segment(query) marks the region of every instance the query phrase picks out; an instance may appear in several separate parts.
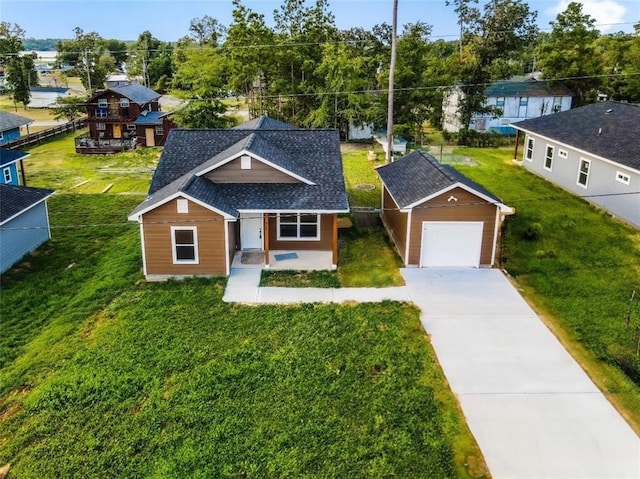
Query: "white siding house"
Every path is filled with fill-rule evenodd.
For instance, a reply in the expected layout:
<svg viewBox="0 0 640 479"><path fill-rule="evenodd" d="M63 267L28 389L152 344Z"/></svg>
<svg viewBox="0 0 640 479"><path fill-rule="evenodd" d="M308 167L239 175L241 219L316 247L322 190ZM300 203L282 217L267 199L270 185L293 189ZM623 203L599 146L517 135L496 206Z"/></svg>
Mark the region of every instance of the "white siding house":
<svg viewBox="0 0 640 479"><path fill-rule="evenodd" d="M589 105L553 115L514 123L513 127L526 135L525 139L522 164L527 169L561 187L582 197L636 227L640 228L640 105L608 101Z"/></svg>
<svg viewBox="0 0 640 479"><path fill-rule="evenodd" d="M517 121L538 117L571 109L573 94L568 88L558 84L552 85L544 81L539 81L534 78L530 78L526 80L518 79L497 82L485 89L486 105L493 106L502 111L502 115L497 116L477 114L471 118L470 128L479 131L493 131L503 134L515 134L515 129L509 125ZM454 90L443 100L443 129L450 132L457 132L462 128L458 111L461 95L460 90Z"/></svg>

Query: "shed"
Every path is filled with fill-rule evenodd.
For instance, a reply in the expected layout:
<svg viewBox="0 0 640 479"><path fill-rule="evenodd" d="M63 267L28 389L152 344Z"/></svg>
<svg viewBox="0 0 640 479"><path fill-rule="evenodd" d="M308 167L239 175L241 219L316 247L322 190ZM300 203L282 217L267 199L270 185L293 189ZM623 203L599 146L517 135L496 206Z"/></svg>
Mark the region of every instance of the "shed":
<svg viewBox="0 0 640 479"><path fill-rule="evenodd" d="M20 128L33 122L33 120L8 112L0 110L0 144L11 142L20 138L21 135Z"/></svg>
<svg viewBox="0 0 640 479"><path fill-rule="evenodd" d="M46 200L55 192L52 190L10 185L0 183L0 273L3 273L25 256L36 249L43 243L50 239L50 230Z"/></svg>
<svg viewBox="0 0 640 479"><path fill-rule="evenodd" d="M420 149L394 162L377 168L377 172L383 184L382 201L382 220L405 265L420 267L490 267L495 265L502 221L505 215L513 214L514 210L503 204L498 198L481 186L475 183L450 166L439 164L436 158Z"/></svg>
<svg viewBox="0 0 640 479"><path fill-rule="evenodd" d="M50 108L54 107L57 99L70 96L71 90L70 88L60 87L38 87L30 87L31 99L29 106L32 108Z"/></svg>

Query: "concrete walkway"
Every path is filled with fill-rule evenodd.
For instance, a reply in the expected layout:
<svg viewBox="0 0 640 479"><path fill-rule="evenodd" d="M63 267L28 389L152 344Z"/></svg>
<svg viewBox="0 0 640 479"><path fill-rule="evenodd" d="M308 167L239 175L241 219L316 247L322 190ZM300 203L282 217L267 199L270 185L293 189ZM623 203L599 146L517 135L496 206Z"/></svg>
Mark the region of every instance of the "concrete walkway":
<svg viewBox="0 0 640 479"><path fill-rule="evenodd" d="M222 301L229 302L235 302L247 304L293 304L318 302L322 303L367 302L379 302L387 300L407 302L411 301L407 287L375 288L296 288L274 287L259 287L261 268L238 268L231 270L224 296Z"/></svg>
<svg viewBox="0 0 640 479"><path fill-rule="evenodd" d="M499 270L483 269L404 269L402 273L414 303L422 310L421 319L452 390L457 396L470 428L478 443L494 479L509 478L615 479L640 478L640 439L621 417Z"/></svg>

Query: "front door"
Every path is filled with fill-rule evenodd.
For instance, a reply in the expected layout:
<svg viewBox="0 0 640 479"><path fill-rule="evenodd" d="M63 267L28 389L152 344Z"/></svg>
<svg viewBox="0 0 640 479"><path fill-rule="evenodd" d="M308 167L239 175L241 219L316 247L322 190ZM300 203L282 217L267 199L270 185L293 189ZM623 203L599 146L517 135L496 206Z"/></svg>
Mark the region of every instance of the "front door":
<svg viewBox="0 0 640 479"><path fill-rule="evenodd" d="M147 147L151 147L155 146L155 143L154 128L146 128L145 131L145 135L146 145Z"/></svg>
<svg viewBox="0 0 640 479"><path fill-rule="evenodd" d="M262 213L240 213L240 227L241 249L244 250L250 250L254 249L259 250L263 250L263 217Z"/></svg>
<svg viewBox="0 0 640 479"><path fill-rule="evenodd" d="M114 124L113 127L113 138L115 139L119 139L122 137L122 133L121 126L120 124Z"/></svg>

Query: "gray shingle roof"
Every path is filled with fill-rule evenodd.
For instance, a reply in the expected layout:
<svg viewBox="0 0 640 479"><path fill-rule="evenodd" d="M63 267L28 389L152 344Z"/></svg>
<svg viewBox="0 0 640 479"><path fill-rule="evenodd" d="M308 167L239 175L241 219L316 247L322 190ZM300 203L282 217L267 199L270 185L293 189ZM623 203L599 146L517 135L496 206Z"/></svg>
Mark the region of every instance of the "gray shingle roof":
<svg viewBox="0 0 640 479"><path fill-rule="evenodd" d="M54 193L53 190L10 185L4 184L0 184L0 224L4 223L12 217L38 203Z"/></svg>
<svg viewBox="0 0 640 479"><path fill-rule="evenodd" d="M518 122L513 124L515 128L528 132L533 133L635 169L640 170L640 105L609 101L592 104L558 113Z"/></svg>
<svg viewBox="0 0 640 479"><path fill-rule="evenodd" d="M33 120L11 113L3 111L0 111L0 132L12 130L20 127L20 126L29 124L33 122Z"/></svg>
<svg viewBox="0 0 640 479"><path fill-rule="evenodd" d="M265 115L262 116L237 126L233 129L251 130L264 129L298 129L293 125L289 124L269 117Z"/></svg>
<svg viewBox="0 0 640 479"><path fill-rule="evenodd" d="M25 157L29 156L29 154L18 150L11 150L0 148L0 167L13 163Z"/></svg>
<svg viewBox="0 0 640 479"><path fill-rule="evenodd" d="M132 101L140 105L143 105L157 99L162 95L140 84L131 84L129 85L114 87L110 88L109 90L116 92L126 97Z"/></svg>
<svg viewBox="0 0 640 479"><path fill-rule="evenodd" d="M575 96L571 90L563 85L559 84L550 84L545 81L540 81L533 79L529 79L524 81L501 81L493 84L485 89L484 95L488 97L535 97L558 96Z"/></svg>
<svg viewBox="0 0 640 479"><path fill-rule="evenodd" d="M345 189L338 130L298 129L293 127L272 129L171 129L152 180L148 199L135 210L132 215L162 201L178 192L182 192L232 216L238 216L238 210L248 209L269 210L317 210L348 211L348 203ZM243 149L313 183L284 183L216 184L203 177L194 177L197 173L217 164L243 151Z"/></svg>
<svg viewBox="0 0 640 479"><path fill-rule="evenodd" d="M450 166L439 164L435 157L421 150L417 150L404 157L397 160L392 163L377 168L377 172L385 186L398 204L399 208L404 208L459 183L489 198L497 203L501 203L499 199L484 188L469 179Z"/></svg>

